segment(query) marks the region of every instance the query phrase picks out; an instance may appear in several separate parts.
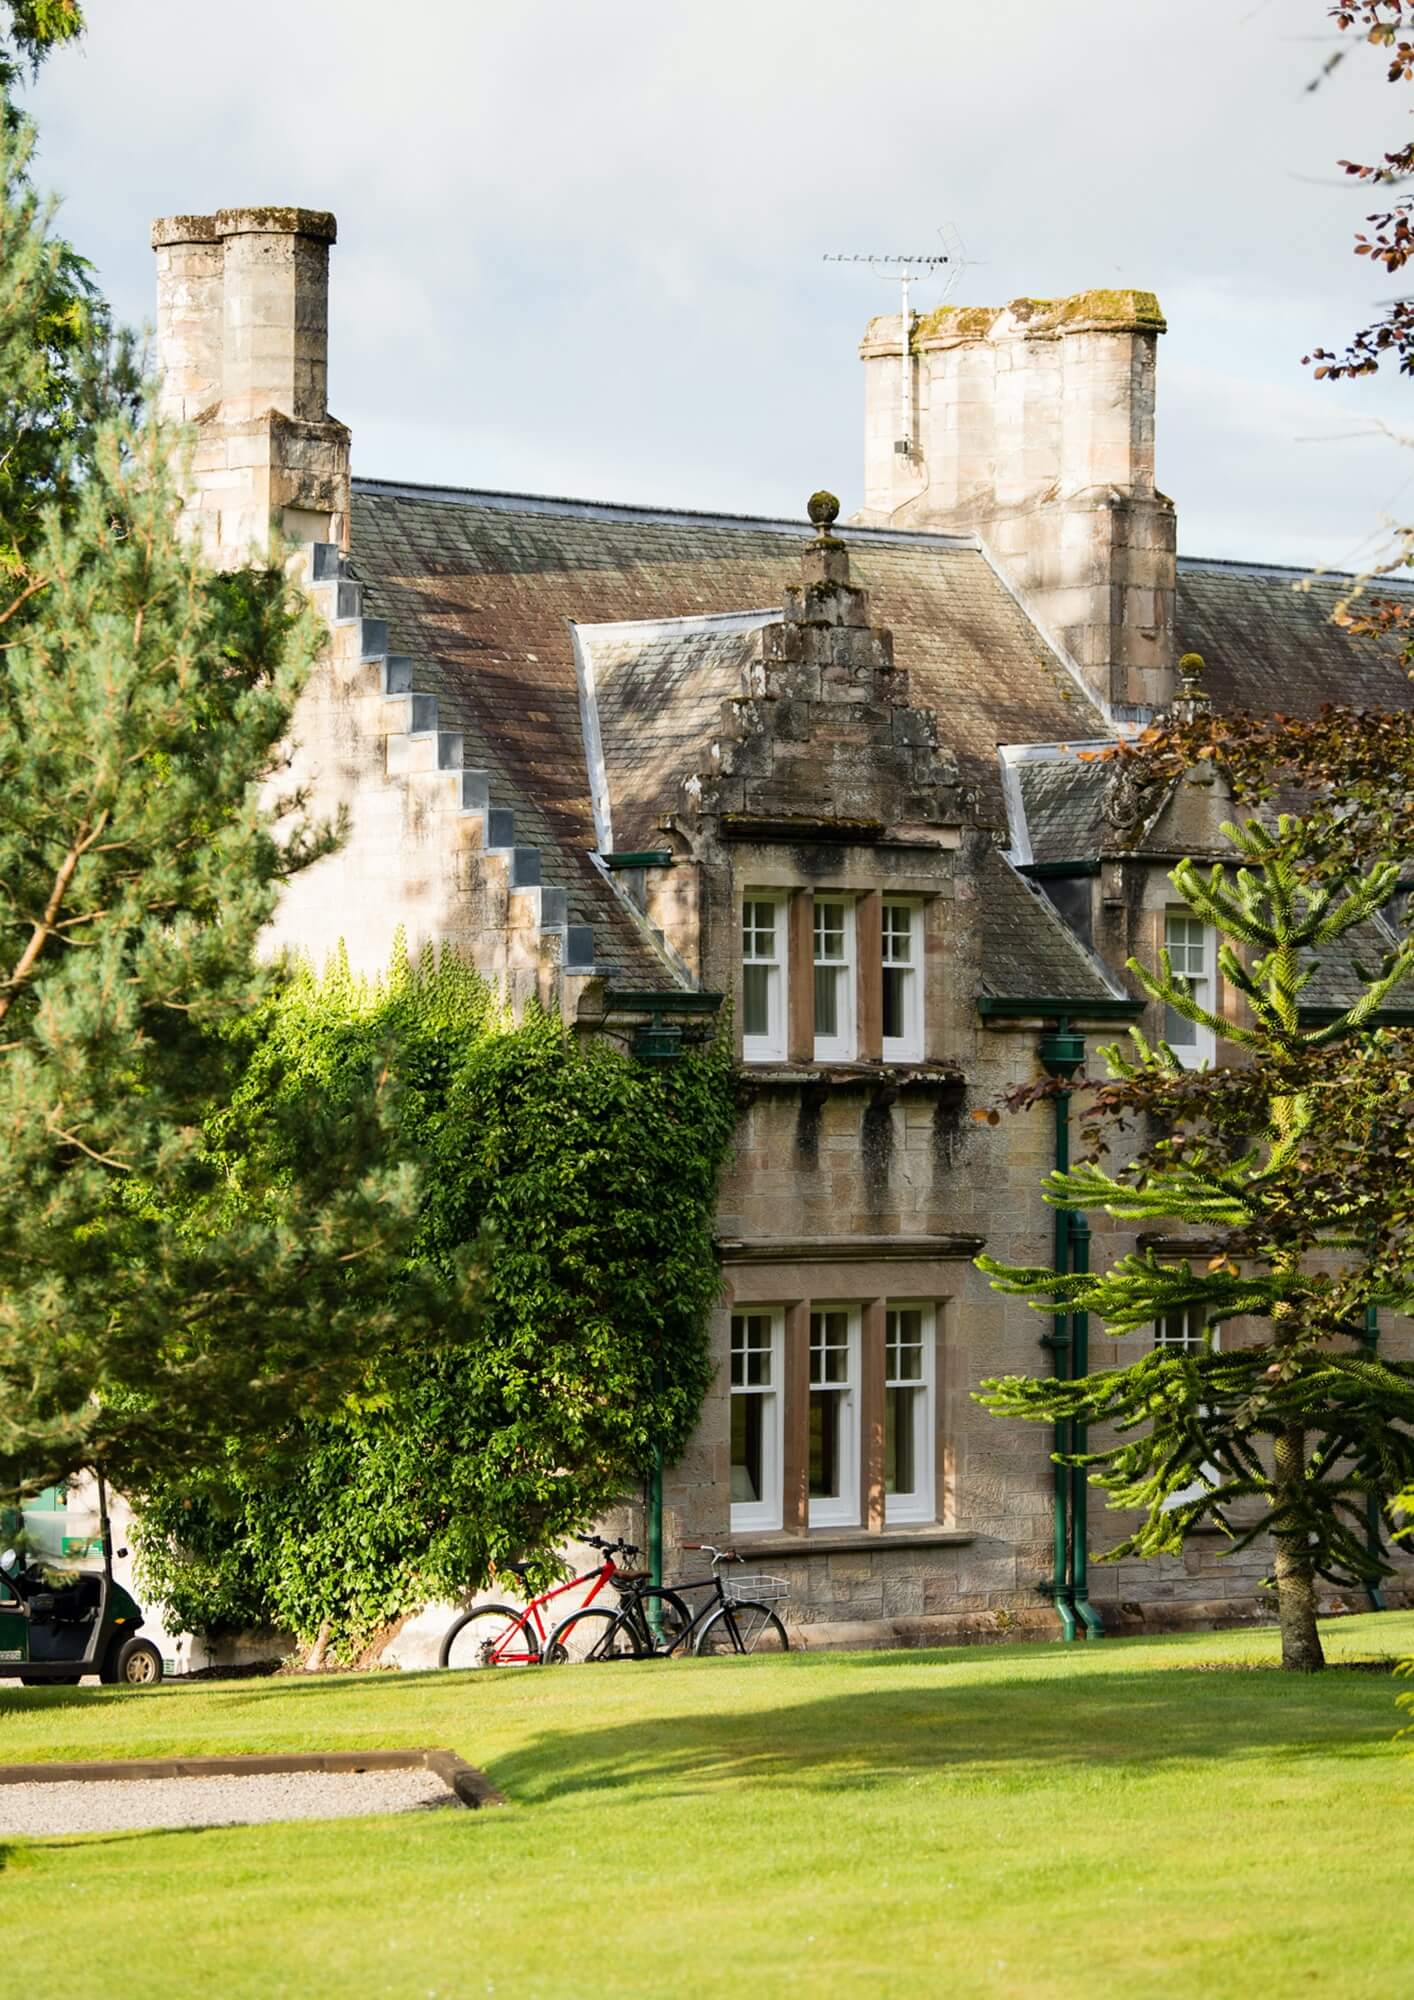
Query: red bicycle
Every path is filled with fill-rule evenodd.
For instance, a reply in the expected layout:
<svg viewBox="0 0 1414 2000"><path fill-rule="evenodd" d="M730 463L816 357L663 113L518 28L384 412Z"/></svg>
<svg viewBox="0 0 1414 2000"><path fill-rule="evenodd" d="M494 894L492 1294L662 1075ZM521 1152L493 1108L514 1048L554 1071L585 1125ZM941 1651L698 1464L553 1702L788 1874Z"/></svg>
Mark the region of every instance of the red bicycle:
<svg viewBox="0 0 1414 2000"><path fill-rule="evenodd" d="M616 1578L625 1582L632 1573L619 1569L615 1556L634 1557L640 1552L637 1545L590 1536L582 1538L588 1546L602 1550L604 1559L597 1569L580 1574L536 1597L522 1609L500 1604L479 1604L464 1612L448 1629L440 1647L438 1665L443 1668L468 1669L537 1665L543 1661L550 1623L542 1616L546 1605L588 1583L593 1585L583 1603L587 1606ZM529 1563L520 1561L505 1565L506 1570L524 1580Z"/></svg>

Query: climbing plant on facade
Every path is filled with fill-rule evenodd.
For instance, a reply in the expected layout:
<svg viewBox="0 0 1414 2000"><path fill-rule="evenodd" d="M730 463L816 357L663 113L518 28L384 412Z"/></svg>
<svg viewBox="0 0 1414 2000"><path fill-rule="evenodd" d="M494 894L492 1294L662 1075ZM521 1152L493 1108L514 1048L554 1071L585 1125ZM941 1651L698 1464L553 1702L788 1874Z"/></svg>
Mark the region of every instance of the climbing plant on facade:
<svg viewBox="0 0 1414 2000"><path fill-rule="evenodd" d="M1150 1326L1170 1313L1200 1314L1208 1339L1198 1354L1154 1349L1130 1364L1071 1381L1012 1377L983 1383L982 1400L1000 1416L1114 1426L1114 1438L1079 1458L1116 1508L1137 1510L1139 1520L1112 1555L1176 1553L1197 1528L1217 1524L1237 1549L1271 1536L1284 1666L1309 1671L1324 1664L1315 1618L1317 1578L1371 1579L1389 1568L1369 1530L1371 1497L1386 1508L1414 1477L1414 1364L1380 1358L1367 1344L1365 1309L1414 1302L1414 1212L1407 1133L1414 1053L1407 1038L1377 1025L1380 1012L1414 969L1414 942L1383 933L1381 963L1351 970L1358 991L1335 1020L1303 1025L1300 1006L1315 954L1359 954L1399 875L1386 861L1332 875L1299 817L1225 825L1237 867L1179 865L1170 879L1191 910L1225 939L1218 962L1243 1011L1231 1018L1202 1008L1164 955L1157 973L1131 959L1130 970L1154 999L1241 1049L1243 1063L1209 1072L1184 1071L1166 1044L1106 1050L1112 1078L1096 1092L1091 1158L1045 1182L1045 1199L1065 1209L1101 1211L1154 1232L1172 1222L1179 1237L1123 1256L1108 1271L1067 1275L978 1259L998 1290L1096 1315L1115 1336ZM1101 1147L1152 1118L1161 1134L1124 1166L1107 1166Z"/></svg>
<svg viewBox="0 0 1414 2000"><path fill-rule="evenodd" d="M245 1076L215 1136L237 1179L246 1150L267 1151L270 1121L283 1130L282 1100L312 1086L331 1107L371 1063L387 1071L400 1147L418 1161L422 1195L407 1276L450 1270L469 1251L483 1267L479 1310L460 1339L400 1356L358 1402L328 1420L284 1426L270 1440L281 1470L269 1478L248 1452L197 1480L173 1479L149 1488L139 1535L148 1577L179 1619L201 1631L272 1622L348 1656L390 1621L437 1596L457 1596L511 1557L541 1557L549 1574L554 1547L639 1483L657 1444L671 1459L686 1443L711 1375L705 1322L719 1282L712 1237L717 1173L735 1122L726 1045L708 1041L667 1064L643 1064L604 1040L581 1041L555 1017L532 1007L518 1024L475 972L447 954L366 983L340 967L301 979L254 1028Z"/></svg>

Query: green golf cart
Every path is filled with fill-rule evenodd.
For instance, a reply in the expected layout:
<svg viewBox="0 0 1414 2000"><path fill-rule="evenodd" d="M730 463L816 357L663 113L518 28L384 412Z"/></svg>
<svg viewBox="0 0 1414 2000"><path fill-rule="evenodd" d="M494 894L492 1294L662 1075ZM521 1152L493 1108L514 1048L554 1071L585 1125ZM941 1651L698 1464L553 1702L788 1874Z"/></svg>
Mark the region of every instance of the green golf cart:
<svg viewBox="0 0 1414 2000"><path fill-rule="evenodd" d="M12 1547L0 1554L0 1677L16 1677L26 1685L76 1685L84 1675L96 1674L109 1684L152 1685L163 1677L162 1655L150 1640L137 1636L144 1614L134 1598L112 1578L110 1558L102 1572L52 1570L48 1565L26 1564Z"/></svg>

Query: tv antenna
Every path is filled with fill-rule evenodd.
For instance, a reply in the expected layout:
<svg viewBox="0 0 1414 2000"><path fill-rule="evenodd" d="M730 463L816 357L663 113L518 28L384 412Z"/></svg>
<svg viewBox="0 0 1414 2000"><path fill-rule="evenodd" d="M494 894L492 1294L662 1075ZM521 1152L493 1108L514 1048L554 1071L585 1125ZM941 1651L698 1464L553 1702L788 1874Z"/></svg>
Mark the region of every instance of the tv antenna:
<svg viewBox="0 0 1414 2000"><path fill-rule="evenodd" d="M875 275L900 286L901 342L899 431L894 443L895 454L909 457L915 449L912 365L911 361L911 286L943 278L942 303L952 294L968 261L957 229L951 223L937 232L944 249L938 253L882 254L825 253L823 261L871 267Z"/></svg>

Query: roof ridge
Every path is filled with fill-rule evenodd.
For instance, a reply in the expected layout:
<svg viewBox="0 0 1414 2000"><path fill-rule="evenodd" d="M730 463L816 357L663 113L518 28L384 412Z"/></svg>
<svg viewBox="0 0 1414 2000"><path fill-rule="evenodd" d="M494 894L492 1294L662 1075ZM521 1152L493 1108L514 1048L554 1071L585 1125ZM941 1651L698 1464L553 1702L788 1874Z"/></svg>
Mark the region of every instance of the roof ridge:
<svg viewBox="0 0 1414 2000"><path fill-rule="evenodd" d="M1381 588L1405 591L1414 590L1414 580L1385 576L1376 573L1282 564L1272 562L1236 558L1200 557L1179 555L1176 560L1180 570L1219 570L1248 575L1288 576L1300 581L1368 582Z"/></svg>
<svg viewBox="0 0 1414 2000"><path fill-rule="evenodd" d="M439 501L450 504L509 512L521 511L579 518L702 526L708 529L769 528L803 541L813 539L818 530L808 521L742 513L738 514L548 495L524 494L403 481L383 480L359 476L352 479L353 492L367 496ZM849 541L933 547L942 550L980 551L979 538L924 530L891 529L845 525Z"/></svg>

